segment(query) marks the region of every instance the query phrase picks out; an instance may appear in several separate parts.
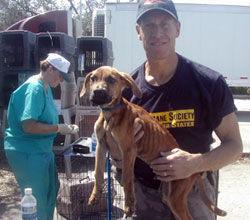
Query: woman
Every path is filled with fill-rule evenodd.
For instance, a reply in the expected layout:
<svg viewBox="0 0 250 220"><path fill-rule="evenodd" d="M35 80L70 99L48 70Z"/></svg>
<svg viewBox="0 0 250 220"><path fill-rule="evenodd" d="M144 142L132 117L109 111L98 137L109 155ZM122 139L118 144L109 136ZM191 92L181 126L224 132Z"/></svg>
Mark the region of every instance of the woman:
<svg viewBox="0 0 250 220"><path fill-rule="evenodd" d="M77 127L76 125L58 124L58 113L54 103L51 87L55 88L64 80L69 81L69 76L68 72L70 64L66 59L59 55L54 53L50 53L47 58L40 63L40 73L31 77L23 84L12 93L9 103L8 112L8 119L9 127L6 131L6 135L4 144L6 155L14 173L16 179L24 195L24 188L31 187L34 195L37 200L37 208L38 220L49 220L53 218L57 194L59 187L59 182L55 170L55 163L54 154L52 150L53 143L57 132L64 135L73 133Z"/></svg>

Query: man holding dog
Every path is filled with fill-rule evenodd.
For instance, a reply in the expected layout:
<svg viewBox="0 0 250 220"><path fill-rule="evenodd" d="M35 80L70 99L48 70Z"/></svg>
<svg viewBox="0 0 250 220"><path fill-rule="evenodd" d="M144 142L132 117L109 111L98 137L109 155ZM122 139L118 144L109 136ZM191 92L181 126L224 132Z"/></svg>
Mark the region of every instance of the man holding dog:
<svg viewBox="0 0 250 220"><path fill-rule="evenodd" d="M136 30L145 50L147 59L144 63L131 73L132 76L143 93L142 99L138 99L128 91L124 91L124 96L130 101L143 107L154 117L164 124L178 142L181 149L175 149L170 152L162 152L161 156L153 161L149 166L139 159L136 159L134 171L135 175L135 187L137 203L136 212L132 219L147 220L171 220L175 218L166 204L162 203L160 189L160 181L166 182L185 178L195 173L202 173L207 194L214 204L216 200L216 190L215 171L233 162L239 158L243 148L237 120L235 113L236 109L232 95L222 76L213 70L185 58L175 52L175 42L180 33L180 24L174 4L171 0L141 0L138 5ZM200 199L199 190L195 186L188 196L188 206L194 220L214 220L215 216ZM113 163L117 168L119 175L122 162L121 155L109 132L107 138ZM218 147L211 149L213 130L221 141ZM138 139L145 134L141 131L134 136ZM110 130L113 124L111 119L109 125Z"/></svg>

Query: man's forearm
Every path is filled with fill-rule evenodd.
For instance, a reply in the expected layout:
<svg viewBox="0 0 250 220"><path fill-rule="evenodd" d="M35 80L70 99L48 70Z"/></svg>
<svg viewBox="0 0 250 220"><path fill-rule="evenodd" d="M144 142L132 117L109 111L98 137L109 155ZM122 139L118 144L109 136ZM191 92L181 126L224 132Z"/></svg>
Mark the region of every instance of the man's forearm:
<svg viewBox="0 0 250 220"><path fill-rule="evenodd" d="M203 154L200 157L200 165L197 167L199 172L201 171L216 170L221 168L233 162L238 159L241 155L243 150L243 147L238 124L237 118L234 112L223 117L222 121L219 126L215 129L215 132L221 142L220 146L217 147L211 151Z"/></svg>
<svg viewBox="0 0 250 220"><path fill-rule="evenodd" d="M211 170L217 170L239 159L242 153L242 149L243 149L242 145L241 140L237 140L239 141L230 141L223 143L222 144L211 151L200 155L200 159L199 157L200 162L198 168L197 166L198 172L199 172Z"/></svg>

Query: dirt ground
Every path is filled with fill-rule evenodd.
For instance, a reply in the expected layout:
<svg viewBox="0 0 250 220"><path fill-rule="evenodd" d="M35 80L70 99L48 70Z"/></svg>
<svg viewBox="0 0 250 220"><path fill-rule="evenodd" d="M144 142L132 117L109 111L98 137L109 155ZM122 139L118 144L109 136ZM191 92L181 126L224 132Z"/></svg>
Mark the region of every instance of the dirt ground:
<svg viewBox="0 0 250 220"><path fill-rule="evenodd" d="M9 219L14 220L12 217L14 215L20 213L20 209L21 193L17 183L9 166L5 158L1 152L0 154L0 219L5 220Z"/></svg>
<svg viewBox="0 0 250 220"><path fill-rule="evenodd" d="M250 220L250 198L249 200L250 192L250 161L249 157L245 157L232 164L220 170L219 187L219 197L218 206L222 209L226 210L228 214L226 217L217 217L218 220ZM0 154L0 219L6 220L8 219L12 220L17 218L11 217L19 213L21 197L19 188L12 173L10 168L6 162L6 160Z"/></svg>
<svg viewBox="0 0 250 220"><path fill-rule="evenodd" d="M227 217L218 217L217 220L249 220L250 218L250 161L250 157L245 157L228 166L227 166L220 170L219 187L219 197L218 206L223 209L227 211Z"/></svg>

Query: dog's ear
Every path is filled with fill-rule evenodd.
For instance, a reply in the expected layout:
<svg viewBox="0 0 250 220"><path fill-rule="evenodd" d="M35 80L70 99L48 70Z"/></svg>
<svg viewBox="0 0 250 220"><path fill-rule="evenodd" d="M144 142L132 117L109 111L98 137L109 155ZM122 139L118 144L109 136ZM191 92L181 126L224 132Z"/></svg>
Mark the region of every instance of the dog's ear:
<svg viewBox="0 0 250 220"><path fill-rule="evenodd" d="M122 79L125 83L125 87L127 88L131 88L133 92L133 93L137 98L141 98L142 96L141 90L139 88L132 77L128 74L127 73L119 72L119 75L120 73Z"/></svg>
<svg viewBox="0 0 250 220"><path fill-rule="evenodd" d="M87 75L84 81L82 89L80 95L80 97L83 97L86 93L87 92L88 92L90 88L89 87L90 78L92 74L92 72L91 72L88 74Z"/></svg>

